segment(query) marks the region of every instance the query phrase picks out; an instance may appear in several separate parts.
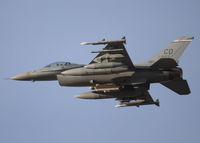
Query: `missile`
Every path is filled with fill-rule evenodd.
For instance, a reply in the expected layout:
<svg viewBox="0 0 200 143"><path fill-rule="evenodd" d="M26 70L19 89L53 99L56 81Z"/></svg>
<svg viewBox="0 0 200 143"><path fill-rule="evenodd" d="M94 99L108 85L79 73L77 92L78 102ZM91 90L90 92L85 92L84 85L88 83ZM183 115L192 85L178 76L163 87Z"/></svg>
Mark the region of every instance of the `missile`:
<svg viewBox="0 0 200 143"><path fill-rule="evenodd" d="M102 92L104 91L101 92L97 91L99 92L95 91L91 91L93 92L87 92L79 94L75 96L76 98L87 99L103 99L110 98L114 98L114 95L106 93Z"/></svg>
<svg viewBox="0 0 200 143"><path fill-rule="evenodd" d="M105 41L106 40L92 42L82 42L81 45L94 45L107 44L121 43L126 43L126 40L124 36L121 40L117 40Z"/></svg>
<svg viewBox="0 0 200 143"><path fill-rule="evenodd" d="M146 101L144 100L137 100L134 102L127 102L123 104L117 105L114 107L121 107L134 106L138 106Z"/></svg>
<svg viewBox="0 0 200 143"><path fill-rule="evenodd" d="M123 104L117 105L114 106L116 107L122 107L135 106L139 107L141 105L147 105L156 104L154 105L159 106L159 100L158 99L155 101L151 102L147 102L144 100L137 100L134 102L128 102Z"/></svg>

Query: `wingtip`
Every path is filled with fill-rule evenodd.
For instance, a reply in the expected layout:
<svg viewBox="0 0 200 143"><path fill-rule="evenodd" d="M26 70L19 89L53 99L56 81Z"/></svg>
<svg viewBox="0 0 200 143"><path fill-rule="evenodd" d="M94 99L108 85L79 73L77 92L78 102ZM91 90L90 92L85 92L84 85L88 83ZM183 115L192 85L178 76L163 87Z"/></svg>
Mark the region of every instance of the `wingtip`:
<svg viewBox="0 0 200 143"><path fill-rule="evenodd" d="M126 37L124 36L120 39L126 39Z"/></svg>
<svg viewBox="0 0 200 143"><path fill-rule="evenodd" d="M124 40L124 44L126 44L126 37L124 36L120 39Z"/></svg>

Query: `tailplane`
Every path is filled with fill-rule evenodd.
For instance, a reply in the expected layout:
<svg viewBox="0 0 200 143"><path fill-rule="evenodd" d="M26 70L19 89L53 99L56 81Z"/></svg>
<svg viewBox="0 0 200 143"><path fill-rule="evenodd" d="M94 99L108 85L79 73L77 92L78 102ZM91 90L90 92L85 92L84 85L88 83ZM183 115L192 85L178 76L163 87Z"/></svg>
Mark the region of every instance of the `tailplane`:
<svg viewBox="0 0 200 143"><path fill-rule="evenodd" d="M190 89L186 80L180 79L176 79L178 80L174 80L163 82L161 82L162 85L166 87L179 94L180 95L185 95L190 94Z"/></svg>

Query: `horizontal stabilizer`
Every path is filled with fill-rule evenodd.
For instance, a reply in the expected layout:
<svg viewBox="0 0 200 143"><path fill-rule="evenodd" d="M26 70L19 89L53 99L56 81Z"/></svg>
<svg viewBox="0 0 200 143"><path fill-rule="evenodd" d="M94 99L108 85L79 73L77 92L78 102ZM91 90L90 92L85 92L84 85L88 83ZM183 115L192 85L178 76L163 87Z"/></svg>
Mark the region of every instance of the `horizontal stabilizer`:
<svg viewBox="0 0 200 143"><path fill-rule="evenodd" d="M151 66L151 68L155 69L162 68L173 68L179 65L177 63L174 59L166 58L162 58L160 59Z"/></svg>
<svg viewBox="0 0 200 143"><path fill-rule="evenodd" d="M175 92L179 94L180 95L185 95L190 94L190 89L186 80L180 79L176 80L175 80L164 82L161 83L161 84Z"/></svg>

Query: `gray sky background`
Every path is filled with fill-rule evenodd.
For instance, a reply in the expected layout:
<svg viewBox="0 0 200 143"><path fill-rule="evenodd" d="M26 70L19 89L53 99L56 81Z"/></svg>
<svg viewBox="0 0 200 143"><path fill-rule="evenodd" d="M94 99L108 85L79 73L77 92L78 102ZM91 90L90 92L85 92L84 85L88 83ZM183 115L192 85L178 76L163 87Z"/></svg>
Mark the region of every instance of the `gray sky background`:
<svg viewBox="0 0 200 143"><path fill-rule="evenodd" d="M75 1L65 0L0 0L0 65L1 69L0 76L0 143L63 143L80 142L109 143L136 142L143 143L148 142L161 143L177 142L186 143L190 142L195 143L200 143L200 115L199 74L200 70L199 63L200 44L199 40L200 26L200 2L196 0L142 0L138 1L132 0L102 0L98 1L94 0ZM90 62L95 55L90 53L91 50L102 48L104 46L81 46L80 43L86 41L96 41L105 38L109 40L116 40L124 36L128 37L126 47L133 62L140 62L148 59L159 51L172 41L181 36L195 36L195 40L190 45L181 58L180 65L184 71L184 77L188 80L192 93L188 96L180 96L166 88L158 84L152 85L150 92L154 99L159 98L161 103L159 108L152 105L148 106L124 108L114 108L117 102L111 99L107 100L82 100L74 98L76 94L89 91L88 87L83 88L71 87L60 87L56 81L52 82L23 82L4 80L3 79L23 72L39 68L56 61L67 61L77 63L86 64Z"/></svg>

